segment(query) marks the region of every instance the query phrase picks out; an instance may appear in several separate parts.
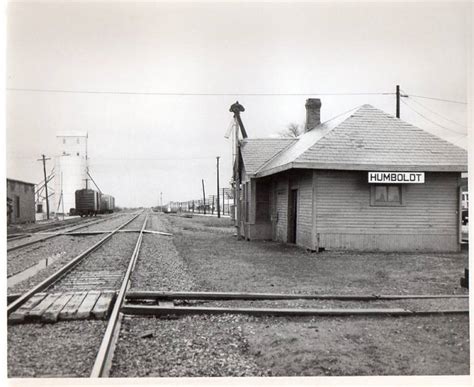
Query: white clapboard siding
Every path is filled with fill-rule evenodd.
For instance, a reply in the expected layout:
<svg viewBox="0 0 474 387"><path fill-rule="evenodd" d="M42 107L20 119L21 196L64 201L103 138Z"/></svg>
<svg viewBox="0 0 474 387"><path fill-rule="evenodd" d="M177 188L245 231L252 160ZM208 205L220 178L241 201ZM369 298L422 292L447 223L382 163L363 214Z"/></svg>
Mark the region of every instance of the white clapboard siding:
<svg viewBox="0 0 474 387"><path fill-rule="evenodd" d="M371 250L429 250L433 251L454 250L458 248L457 240L458 226L458 195L457 185L458 173L425 173L425 184L408 184L404 186L404 205L393 207L370 206L370 186L367 182L367 172L333 171L317 171L315 196L316 202L316 233L320 236L320 247Z"/></svg>

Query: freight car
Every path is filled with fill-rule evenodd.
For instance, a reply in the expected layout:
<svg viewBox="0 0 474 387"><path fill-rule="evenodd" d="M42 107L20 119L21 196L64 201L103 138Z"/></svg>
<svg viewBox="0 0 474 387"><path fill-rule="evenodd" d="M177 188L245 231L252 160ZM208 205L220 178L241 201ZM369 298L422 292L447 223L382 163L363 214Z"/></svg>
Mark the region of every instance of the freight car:
<svg viewBox="0 0 474 387"><path fill-rule="evenodd" d="M90 189L80 189L75 192L75 214L81 216L94 216L98 214L100 210L100 193L94 190Z"/></svg>
<svg viewBox="0 0 474 387"><path fill-rule="evenodd" d="M94 190L90 189L82 189L75 192L75 199L76 207L74 211L75 215L86 216L96 216L97 214L108 213L113 213L115 206L115 202L114 197L110 195L102 194Z"/></svg>
<svg viewBox="0 0 474 387"><path fill-rule="evenodd" d="M115 206L115 200L113 196L106 194L101 194L100 203L100 213L110 213L114 212Z"/></svg>

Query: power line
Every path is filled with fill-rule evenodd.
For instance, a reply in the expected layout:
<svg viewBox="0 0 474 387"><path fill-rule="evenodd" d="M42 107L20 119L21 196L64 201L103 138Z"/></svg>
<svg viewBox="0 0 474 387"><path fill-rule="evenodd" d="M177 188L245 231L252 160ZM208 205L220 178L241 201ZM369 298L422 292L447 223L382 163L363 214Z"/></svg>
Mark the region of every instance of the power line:
<svg viewBox="0 0 474 387"><path fill-rule="evenodd" d="M466 139L464 135L462 135L454 141L451 142L455 145L456 145L461 141L459 140L464 140Z"/></svg>
<svg viewBox="0 0 474 387"><path fill-rule="evenodd" d="M423 96L410 94L406 94L410 97L423 98L428 99L441 101L453 103L462 104L467 104L467 102L462 101L458 101L454 100L444 99L432 97Z"/></svg>
<svg viewBox="0 0 474 387"><path fill-rule="evenodd" d="M96 157L91 158L87 159L93 163L96 161L108 160L131 161L167 161L198 160L206 160L215 159L215 156L205 156L203 157L194 157L172 158L116 158L101 157L95 158ZM21 157L7 156L8 159L25 160L35 160L34 158L28 157Z"/></svg>
<svg viewBox="0 0 474 387"><path fill-rule="evenodd" d="M461 134L464 136L466 136L467 135L462 133L446 127L428 118L421 113L416 110L411 106L408 104L403 100L400 101L403 103L408 107L414 112L426 120L437 126L454 133Z"/></svg>
<svg viewBox="0 0 474 387"><path fill-rule="evenodd" d="M338 93L316 93L312 92L306 93L201 93L179 92L138 92L116 91L71 90L65 89L46 89L24 88L7 88L8 91L32 92L45 93L62 93L85 94L102 94L125 95L146 95L169 96L313 96L311 95L320 96L345 96L368 95L394 95L394 93L376 92L360 92Z"/></svg>
<svg viewBox="0 0 474 387"><path fill-rule="evenodd" d="M441 118L460 126L465 129L466 127L466 126L448 118L444 116L422 104L414 99L411 99L411 101L422 107L428 111L440 117Z"/></svg>

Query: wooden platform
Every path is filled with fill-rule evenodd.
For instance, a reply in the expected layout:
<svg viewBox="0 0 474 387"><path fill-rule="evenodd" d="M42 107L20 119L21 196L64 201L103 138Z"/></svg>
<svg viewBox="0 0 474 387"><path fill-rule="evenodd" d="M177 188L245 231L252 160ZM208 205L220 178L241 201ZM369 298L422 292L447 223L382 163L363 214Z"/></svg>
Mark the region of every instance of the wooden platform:
<svg viewBox="0 0 474 387"><path fill-rule="evenodd" d="M106 319L112 307L115 296L115 291L91 291L87 292L83 291L81 292L53 293L39 293L35 295L17 310L9 315L8 322L12 324L19 323L54 323L58 321L71 320L96 319Z"/></svg>

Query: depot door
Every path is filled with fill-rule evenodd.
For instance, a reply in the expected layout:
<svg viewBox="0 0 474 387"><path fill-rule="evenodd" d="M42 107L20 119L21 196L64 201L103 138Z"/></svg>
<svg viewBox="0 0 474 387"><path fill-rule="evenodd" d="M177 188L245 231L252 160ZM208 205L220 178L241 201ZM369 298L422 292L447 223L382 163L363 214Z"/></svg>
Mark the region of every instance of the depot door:
<svg viewBox="0 0 474 387"><path fill-rule="evenodd" d="M289 196L288 217L288 243L296 243L297 223L297 207L298 189L292 189Z"/></svg>

